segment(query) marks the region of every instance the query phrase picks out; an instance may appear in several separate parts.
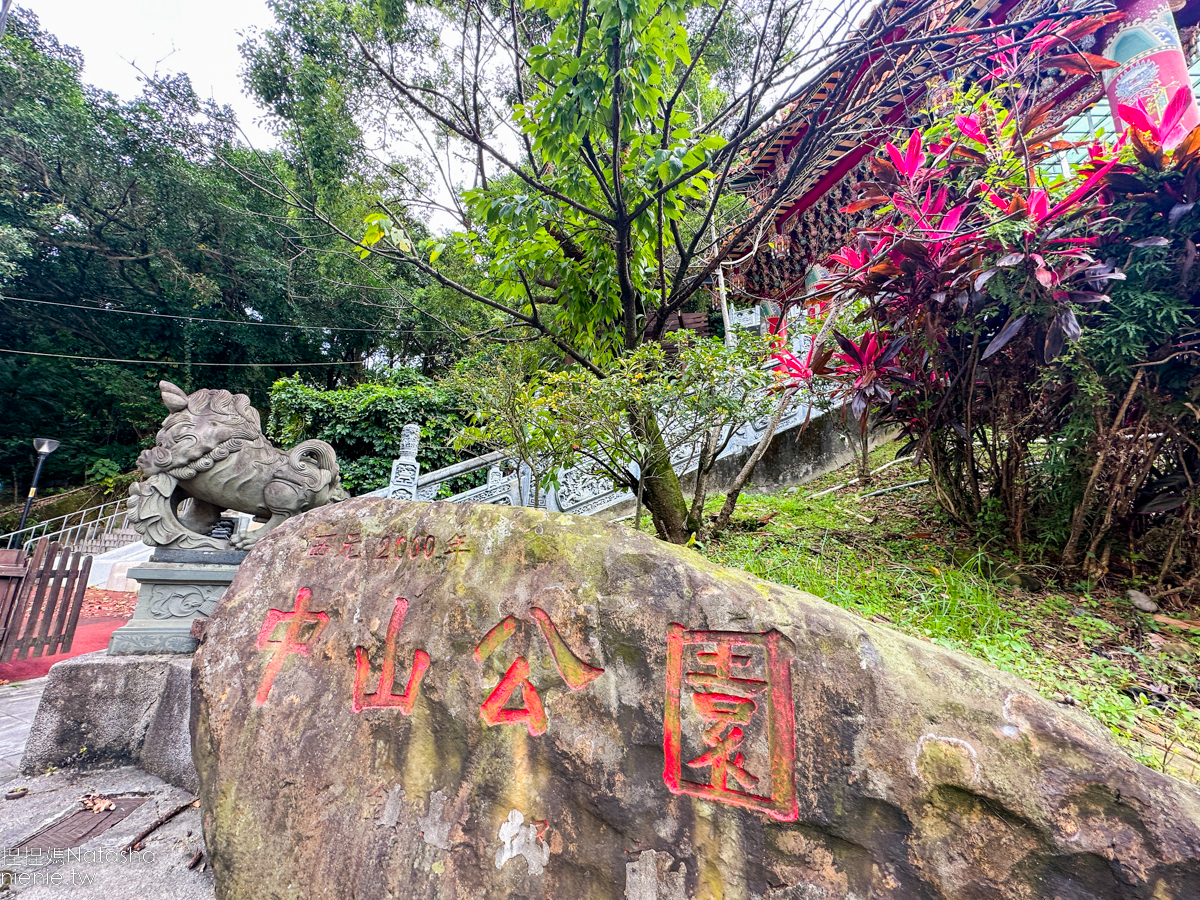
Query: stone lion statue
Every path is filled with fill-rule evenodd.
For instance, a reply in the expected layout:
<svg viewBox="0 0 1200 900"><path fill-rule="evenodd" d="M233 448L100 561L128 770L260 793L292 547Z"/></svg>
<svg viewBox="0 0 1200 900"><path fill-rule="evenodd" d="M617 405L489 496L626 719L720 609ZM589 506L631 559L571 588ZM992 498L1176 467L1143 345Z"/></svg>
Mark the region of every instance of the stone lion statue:
<svg viewBox="0 0 1200 900"><path fill-rule="evenodd" d="M148 544L179 549L246 549L291 516L350 496L341 485L334 448L322 440L307 440L285 453L272 446L262 433L259 414L246 395L220 390L201 389L189 395L168 381L158 383L164 403L170 412L156 438L156 446L141 452L137 463L145 478L131 487L129 504L134 511L134 526ZM267 524L250 532L226 537L211 534L226 509L252 514Z"/></svg>

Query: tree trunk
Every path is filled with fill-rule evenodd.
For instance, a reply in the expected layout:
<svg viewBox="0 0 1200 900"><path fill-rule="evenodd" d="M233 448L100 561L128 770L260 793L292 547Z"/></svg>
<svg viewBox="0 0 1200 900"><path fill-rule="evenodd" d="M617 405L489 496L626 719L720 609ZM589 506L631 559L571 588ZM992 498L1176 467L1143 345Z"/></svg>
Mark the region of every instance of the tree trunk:
<svg viewBox="0 0 1200 900"><path fill-rule="evenodd" d="M1074 565L1078 545L1090 507L1093 492L1096 488L1105 463L1112 439L1120 427L1131 402L1134 397L1143 377L1144 369L1138 369L1109 430L1098 435L1098 448L1096 461L1092 469L1082 497L1073 514L1070 534L1062 554L1062 560L1065 565Z"/></svg>
<svg viewBox="0 0 1200 900"><path fill-rule="evenodd" d="M715 463L717 444L721 434L721 426L716 426L708 431L705 435L702 444L690 513L691 518L697 523L701 523L703 518L703 509L707 491L707 482Z"/></svg>
<svg viewBox="0 0 1200 900"><path fill-rule="evenodd" d="M860 427L859 479L860 486L865 486L871 484L870 457L870 447L869 442L870 432L867 415L865 412Z"/></svg>
<svg viewBox="0 0 1200 900"><path fill-rule="evenodd" d="M781 420L795 394L795 390L787 390L782 393L780 401L770 419L767 428L755 449L738 474L726 495L726 499L710 533L715 535L727 528L743 488L772 441ZM807 419L804 428L808 424Z"/></svg>
<svg viewBox="0 0 1200 900"><path fill-rule="evenodd" d="M677 544L686 544L697 528L689 513L688 506L654 414L650 412L645 414L631 413L631 422L635 435L650 450L646 455L647 462L642 472L644 505L651 513L660 537Z"/></svg>

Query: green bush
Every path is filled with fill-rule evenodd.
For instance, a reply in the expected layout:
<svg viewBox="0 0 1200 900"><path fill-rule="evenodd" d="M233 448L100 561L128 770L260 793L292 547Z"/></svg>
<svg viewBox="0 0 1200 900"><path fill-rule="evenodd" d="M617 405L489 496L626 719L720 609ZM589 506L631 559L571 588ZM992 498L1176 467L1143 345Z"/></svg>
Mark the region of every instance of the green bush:
<svg viewBox="0 0 1200 900"><path fill-rule="evenodd" d="M475 454L453 450L452 439L467 421L461 394L410 369L394 370L386 379L334 390L324 390L307 385L297 376L275 382L270 391L270 412L265 428L270 439L286 448L306 439L321 439L331 444L337 453L344 485L353 494L360 494L387 485L392 460L399 455L402 428L411 422L422 426L418 457L422 471L431 471Z"/></svg>

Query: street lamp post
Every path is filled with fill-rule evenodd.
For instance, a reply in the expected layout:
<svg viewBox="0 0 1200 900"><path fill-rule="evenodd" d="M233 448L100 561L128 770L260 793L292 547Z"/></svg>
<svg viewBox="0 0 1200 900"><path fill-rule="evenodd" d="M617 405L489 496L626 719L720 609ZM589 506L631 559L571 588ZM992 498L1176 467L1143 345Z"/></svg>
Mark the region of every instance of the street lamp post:
<svg viewBox="0 0 1200 900"><path fill-rule="evenodd" d="M38 459L33 476L30 489L24 506L17 532L24 529L31 507L32 502L36 495L37 485L44 460L60 446L60 442L52 439L39 438L32 441L38 454Z"/></svg>

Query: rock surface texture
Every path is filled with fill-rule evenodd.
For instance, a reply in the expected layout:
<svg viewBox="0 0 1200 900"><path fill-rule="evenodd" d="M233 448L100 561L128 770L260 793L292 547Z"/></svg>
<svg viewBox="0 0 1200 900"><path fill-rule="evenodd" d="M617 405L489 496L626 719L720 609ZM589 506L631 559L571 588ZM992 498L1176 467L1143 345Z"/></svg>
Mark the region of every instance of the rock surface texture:
<svg viewBox="0 0 1200 900"><path fill-rule="evenodd" d="M21 766L23 773L35 775L59 769L86 769L133 765L193 794L198 789L188 736L190 712L190 659L165 655L111 656L101 651L63 660L51 668L25 748Z"/></svg>
<svg viewBox="0 0 1200 900"><path fill-rule="evenodd" d="M193 667L193 735L206 835L221 899L356 898L623 900L831 900L1200 898L1200 791L1132 762L1091 721L1038 698L1028 685L971 660L865 622L812 596L713 565L692 552L589 519L504 507L355 499L291 519L256 545L208 626Z"/></svg>

